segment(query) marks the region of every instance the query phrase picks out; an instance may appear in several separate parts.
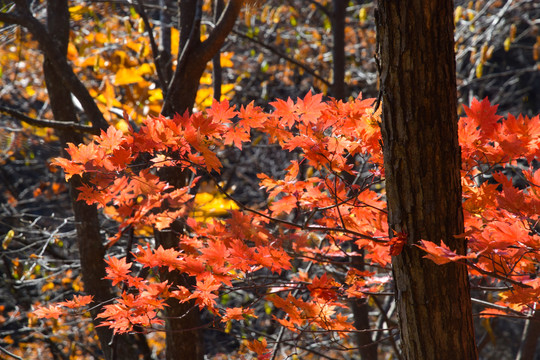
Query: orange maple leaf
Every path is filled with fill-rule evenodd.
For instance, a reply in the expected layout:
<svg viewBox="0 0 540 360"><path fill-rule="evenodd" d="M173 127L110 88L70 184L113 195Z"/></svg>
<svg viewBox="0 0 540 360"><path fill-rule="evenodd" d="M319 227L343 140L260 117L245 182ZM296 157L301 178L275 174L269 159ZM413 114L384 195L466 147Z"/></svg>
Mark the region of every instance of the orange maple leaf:
<svg viewBox="0 0 540 360"><path fill-rule="evenodd" d="M420 242L422 246L415 244L415 245L429 254L423 257L429 259L440 265L447 263L464 259L473 259L477 258L477 254L472 253L468 255L459 255L457 254L441 241L441 244L439 245L429 241L421 240Z"/></svg>
<svg viewBox="0 0 540 360"><path fill-rule="evenodd" d="M110 257L105 261L109 267L106 268L107 276L104 278L112 280L113 286L127 279L129 274L132 263L126 263L126 258L119 259L115 257Z"/></svg>
<svg viewBox="0 0 540 360"><path fill-rule="evenodd" d="M50 305L46 307L39 307L33 312L38 318L57 319L59 318L59 316L64 314L64 311L57 305Z"/></svg>

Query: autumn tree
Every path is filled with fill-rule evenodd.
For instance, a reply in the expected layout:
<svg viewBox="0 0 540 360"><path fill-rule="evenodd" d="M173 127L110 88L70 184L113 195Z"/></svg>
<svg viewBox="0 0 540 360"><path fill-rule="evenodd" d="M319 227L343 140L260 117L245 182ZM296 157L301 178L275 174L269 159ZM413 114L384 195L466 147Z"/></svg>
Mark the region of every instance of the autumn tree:
<svg viewBox="0 0 540 360"><path fill-rule="evenodd" d="M453 27L453 1L418 1L401 2L379 1L377 20L383 114L381 126L383 143L390 235L406 237L407 243L402 252L393 258L393 271L404 358L409 359L474 359L478 357L475 343L467 266L456 263L440 266L424 258L424 253L416 246L421 239L437 243L444 241L456 254L465 255L467 251L466 239L462 235L464 231L460 176L461 162L456 113L457 105Z"/></svg>

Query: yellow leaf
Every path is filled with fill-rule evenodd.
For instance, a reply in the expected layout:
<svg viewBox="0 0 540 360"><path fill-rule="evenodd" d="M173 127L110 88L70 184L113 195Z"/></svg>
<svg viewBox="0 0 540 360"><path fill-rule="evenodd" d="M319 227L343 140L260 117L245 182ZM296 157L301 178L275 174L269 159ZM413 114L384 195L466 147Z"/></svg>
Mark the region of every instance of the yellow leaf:
<svg viewBox="0 0 540 360"><path fill-rule="evenodd" d="M361 24L364 24L367 19L367 9L364 7L362 7L359 12L359 19Z"/></svg>
<svg viewBox="0 0 540 360"><path fill-rule="evenodd" d="M53 290L54 288L54 283L50 282L42 286L41 291L41 292L45 292L49 290Z"/></svg>
<svg viewBox="0 0 540 360"><path fill-rule="evenodd" d="M504 42L504 48L506 52L508 52L510 48L511 44L512 41L511 41L510 37L507 37Z"/></svg>
<svg viewBox="0 0 540 360"><path fill-rule="evenodd" d="M31 97L35 95L36 93L35 89L30 85L29 85L25 88L27 95Z"/></svg>
<svg viewBox="0 0 540 360"><path fill-rule="evenodd" d="M220 58L222 68L223 67L233 67L234 65L231 59L234 54L233 52L223 52L225 53L221 53Z"/></svg>
<svg viewBox="0 0 540 360"><path fill-rule="evenodd" d="M201 77L200 80L200 84L203 85L212 85L213 82L211 74L209 72L205 72Z"/></svg>
<svg viewBox="0 0 540 360"><path fill-rule="evenodd" d="M179 32L177 29L173 28L171 30L171 53L173 57L176 57L178 55L179 39Z"/></svg>
<svg viewBox="0 0 540 360"><path fill-rule="evenodd" d="M147 63L145 63L143 64L137 68L137 74L142 75L140 76L152 74L154 73L154 69L153 66Z"/></svg>
<svg viewBox="0 0 540 360"><path fill-rule="evenodd" d="M457 24L462 17L463 13L463 7L461 6L457 6L454 13L454 24Z"/></svg>
<svg viewBox="0 0 540 360"><path fill-rule="evenodd" d="M143 82L144 80L137 72L135 69L131 68L122 68L117 71L117 72L115 76L114 83L117 86L130 84L134 83Z"/></svg>
<svg viewBox="0 0 540 360"><path fill-rule="evenodd" d="M98 42L96 43L104 44L108 41L107 36L106 34L100 32L96 32L94 37L94 41Z"/></svg>
<svg viewBox="0 0 540 360"><path fill-rule="evenodd" d="M15 234L13 230L9 230L5 236L3 241L2 243L2 247L5 251L7 249Z"/></svg>
<svg viewBox="0 0 540 360"><path fill-rule="evenodd" d="M150 89L152 90L148 90L149 98L147 99L151 102L155 102L158 101L163 100L163 95L161 89Z"/></svg>
<svg viewBox="0 0 540 360"><path fill-rule="evenodd" d="M137 28L138 28L138 32L140 33L144 33L145 29L144 22L142 18L141 17L138 21Z"/></svg>
<svg viewBox="0 0 540 360"><path fill-rule="evenodd" d="M105 103L108 109L110 109L113 105L115 98L115 92L113 87L108 78L105 78L105 90L103 94L105 98Z"/></svg>
<svg viewBox="0 0 540 360"><path fill-rule="evenodd" d="M123 132L123 133L127 133L129 129L129 125L126 121L122 119L123 120L119 120L115 125L116 129L117 129Z"/></svg>
<svg viewBox="0 0 540 360"><path fill-rule="evenodd" d="M213 89L211 88L200 88L197 93L196 98L196 103L198 107L203 109L208 107L212 105L213 95Z"/></svg>
<svg viewBox="0 0 540 360"><path fill-rule="evenodd" d="M483 71L483 65L480 61L476 67L476 77L478 78L482 77Z"/></svg>
<svg viewBox="0 0 540 360"><path fill-rule="evenodd" d="M71 61L73 61L77 59L79 55L77 50L73 43L69 42L68 47L67 58Z"/></svg>

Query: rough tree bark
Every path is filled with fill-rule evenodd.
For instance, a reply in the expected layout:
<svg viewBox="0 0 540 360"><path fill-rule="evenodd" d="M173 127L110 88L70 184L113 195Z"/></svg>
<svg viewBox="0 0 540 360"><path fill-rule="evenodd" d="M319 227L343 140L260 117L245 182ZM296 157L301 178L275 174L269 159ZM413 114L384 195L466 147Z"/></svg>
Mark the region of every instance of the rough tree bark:
<svg viewBox="0 0 540 360"><path fill-rule="evenodd" d="M454 237L464 231L461 197L460 171L461 157L457 134L457 104L453 28L453 2L449 0L419 0L395 1L379 0L377 19L378 42L381 65L382 106L383 110L382 131L390 232L402 232L408 235L408 243L399 256L393 257L393 269L402 345L404 358L413 360L432 359L477 359L472 318L469 284L466 265L450 264L439 266L423 257L424 253L414 245L421 239L438 243L442 240L461 255L466 252L466 239Z"/></svg>
<svg viewBox="0 0 540 360"><path fill-rule="evenodd" d="M333 75L331 93L332 96L337 99L344 99L346 95L345 74L345 25L346 9L348 1L342 0L333 0L333 7L331 15L333 42L332 52L333 58Z"/></svg>
<svg viewBox="0 0 540 360"><path fill-rule="evenodd" d="M219 50L214 56L212 60L213 68L212 67L213 90L213 98L220 102L222 92L221 94L222 80L222 68L220 59L221 53ZM213 5L213 15L214 23L217 23L223 11L224 5L224 0L214 0Z"/></svg>

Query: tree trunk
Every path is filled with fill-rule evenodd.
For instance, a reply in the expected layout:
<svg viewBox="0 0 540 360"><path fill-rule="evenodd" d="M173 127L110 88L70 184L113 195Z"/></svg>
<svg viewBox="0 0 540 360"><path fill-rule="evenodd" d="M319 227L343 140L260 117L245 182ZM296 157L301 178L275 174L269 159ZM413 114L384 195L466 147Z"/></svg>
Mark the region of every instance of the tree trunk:
<svg viewBox="0 0 540 360"><path fill-rule="evenodd" d="M162 111L165 116L172 116L177 113L183 114L187 110L191 112L195 101L200 79L208 63L220 49L232 29L243 4L243 0L229 0L216 25L205 41L200 42L201 1L187 0L178 0L180 29L179 54L175 71L166 94Z"/></svg>
<svg viewBox="0 0 540 360"><path fill-rule="evenodd" d="M378 345L372 340L372 332L368 331L364 331L360 332L357 332L355 338L362 360L378 360ZM353 299L351 302L351 309L353 313L354 321L354 325L357 330L369 330L370 327L368 298L363 299ZM364 250L359 249L357 245L353 242L353 251L358 253L358 255L351 257L351 265L360 271L365 271Z"/></svg>
<svg viewBox="0 0 540 360"><path fill-rule="evenodd" d="M104 258L105 252L100 233L100 226L96 207L88 205L84 202L77 201L78 195L78 187L82 185L80 177L73 177L69 183L73 209L75 217L81 270L86 293L94 296L94 301L98 304L107 302L114 297L110 282L103 279L106 275ZM44 58L43 69L51 107L55 120L76 123L77 119L70 92L66 87L47 57ZM50 35L62 54L66 57L69 38L70 22L70 17L67 0L48 1L47 14L47 27ZM114 350L110 344L112 337L112 330L106 327L96 327L101 322L95 318L101 311L101 307L94 307L91 312L101 347L106 359L112 359ZM134 338L125 335L116 337L113 345L123 350L117 353L114 359L119 360L137 359L137 351ZM82 136L76 132L67 130L60 133L63 147L69 142L77 144L82 142Z"/></svg>
<svg viewBox="0 0 540 360"><path fill-rule="evenodd" d="M331 17L332 26L333 42L332 52L333 58L333 79L331 93L332 96L337 99L343 100L346 96L345 73L345 25L346 9L348 1L342 0L333 0L333 9Z"/></svg>
<svg viewBox="0 0 540 360"><path fill-rule="evenodd" d="M168 86L171 80L173 72L172 69L172 63L171 46L172 42L171 35L171 30L172 20L171 13L173 9L173 0L160 0L160 12L161 32L159 40L159 47L158 49L159 53L157 66L161 68L165 82L162 86ZM167 89L163 89L164 94Z"/></svg>
<svg viewBox="0 0 540 360"><path fill-rule="evenodd" d="M220 59L221 53L219 50L214 56L212 60L213 67L212 70L213 92L213 98L220 101L222 95L221 91L222 83L222 68ZM213 15L214 23L217 23L223 10L224 6L224 0L214 0L213 7L214 14Z"/></svg>
<svg viewBox="0 0 540 360"><path fill-rule="evenodd" d="M440 266L422 257L426 254L414 245L421 239L438 243L442 240L460 254L466 253L466 239L453 237L464 232L460 177L461 157L457 134L457 103L453 30L453 2L448 0L424 0L390 1L380 0L377 18L379 52L382 64L381 79L383 99L382 131L390 232L401 232L407 234L408 242L401 254L393 258L393 269L402 345L404 358L413 360L432 359L477 359L467 269L465 265L455 263Z"/></svg>

